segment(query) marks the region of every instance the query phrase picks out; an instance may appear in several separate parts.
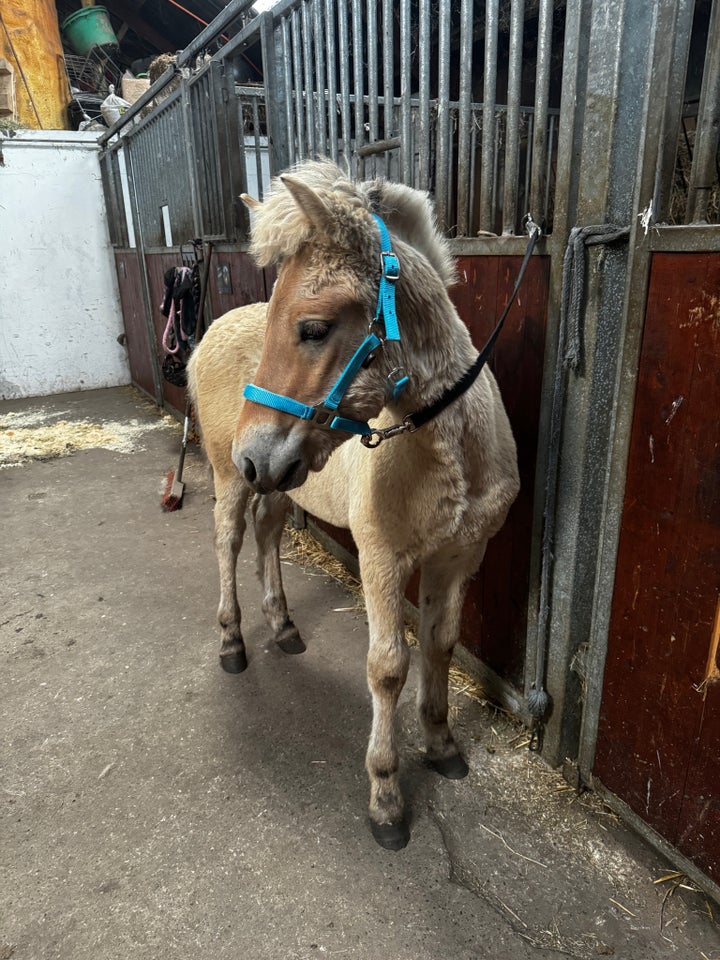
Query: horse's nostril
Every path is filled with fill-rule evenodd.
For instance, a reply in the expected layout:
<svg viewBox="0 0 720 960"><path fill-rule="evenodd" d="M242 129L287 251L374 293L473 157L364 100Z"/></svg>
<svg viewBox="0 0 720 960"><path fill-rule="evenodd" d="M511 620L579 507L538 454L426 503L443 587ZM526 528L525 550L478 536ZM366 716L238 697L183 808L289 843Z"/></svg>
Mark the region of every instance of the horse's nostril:
<svg viewBox="0 0 720 960"><path fill-rule="evenodd" d="M243 476L249 484L253 484L257 477L257 472L254 463L248 457L244 457L242 462L243 470Z"/></svg>

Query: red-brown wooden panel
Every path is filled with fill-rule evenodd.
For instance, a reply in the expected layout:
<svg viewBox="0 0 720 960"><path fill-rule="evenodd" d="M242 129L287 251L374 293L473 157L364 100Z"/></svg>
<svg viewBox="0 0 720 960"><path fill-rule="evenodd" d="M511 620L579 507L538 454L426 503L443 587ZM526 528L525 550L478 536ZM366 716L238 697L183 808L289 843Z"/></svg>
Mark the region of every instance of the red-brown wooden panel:
<svg viewBox="0 0 720 960"><path fill-rule="evenodd" d="M119 252L115 254L116 268L131 376L132 382L155 399L155 391L150 347L148 338L138 256L134 250L130 252Z"/></svg>
<svg viewBox="0 0 720 960"><path fill-rule="evenodd" d="M470 585L464 611L461 639L465 646L502 676L517 686L522 686L524 668L535 471L548 294L549 258L535 256L531 260L517 300L510 312L489 363L498 381L517 443L521 491L504 527L490 543L481 569ZM521 263L520 256L460 257L458 265L461 282L451 292L452 299L470 331L476 347L481 348L492 331L509 297Z"/></svg>
<svg viewBox="0 0 720 960"><path fill-rule="evenodd" d="M258 268L250 255L242 251L222 252L217 251L213 253L211 264L209 292L213 316L217 318L235 307L268 299L265 282L264 271ZM219 283L222 275L223 283Z"/></svg>
<svg viewBox="0 0 720 960"><path fill-rule="evenodd" d="M653 827L713 877L720 881L720 693L717 679L703 686L712 639L719 626L716 618L720 580L720 259L717 254L667 254L656 254L653 259L632 432L594 775Z"/></svg>

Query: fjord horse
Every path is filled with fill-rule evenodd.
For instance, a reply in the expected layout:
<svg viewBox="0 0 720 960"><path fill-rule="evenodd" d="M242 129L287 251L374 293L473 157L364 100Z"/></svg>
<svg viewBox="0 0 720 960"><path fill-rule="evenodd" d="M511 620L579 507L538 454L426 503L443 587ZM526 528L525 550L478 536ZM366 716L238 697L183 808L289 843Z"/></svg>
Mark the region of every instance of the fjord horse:
<svg viewBox="0 0 720 960"><path fill-rule="evenodd" d="M253 211L251 251L260 265L281 264L270 302L235 309L213 323L190 361L190 388L216 484L215 543L220 573L221 664L228 672L241 672L247 666L235 580L236 563L245 528L246 505L251 500L265 615L281 649L294 654L306 648L289 614L280 576L279 543L291 500L320 519L351 530L358 550L369 625L368 681L374 708L366 765L370 783L369 821L376 840L388 849L401 849L410 839L398 777L399 760L393 728L395 708L408 671L409 653L404 636L403 599L409 576L419 567L419 640L422 660L418 704L429 764L446 777L461 778L468 769L448 726L448 668L458 636L465 586L482 561L488 539L498 532L520 488L515 444L496 382L486 366L463 392L456 387L478 354L446 291L455 280L453 262L424 193L384 181L353 183L331 162L304 163L275 181L264 204L245 199Z"/></svg>

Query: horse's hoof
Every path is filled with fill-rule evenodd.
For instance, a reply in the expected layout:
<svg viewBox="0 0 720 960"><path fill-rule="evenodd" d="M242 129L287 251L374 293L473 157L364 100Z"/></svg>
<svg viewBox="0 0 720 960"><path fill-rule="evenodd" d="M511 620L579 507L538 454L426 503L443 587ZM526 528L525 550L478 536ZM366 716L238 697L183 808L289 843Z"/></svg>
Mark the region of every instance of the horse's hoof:
<svg viewBox="0 0 720 960"><path fill-rule="evenodd" d="M377 823L371 819L370 822L371 830L374 838L379 845L385 849L396 851L402 849L408 844L410 837L410 832L409 827L405 819L395 823Z"/></svg>
<svg viewBox="0 0 720 960"><path fill-rule="evenodd" d="M303 653L306 649L306 646L300 635L298 630L292 622L288 622L276 635L275 639L278 645L283 652L294 655Z"/></svg>
<svg viewBox="0 0 720 960"><path fill-rule="evenodd" d="M456 754L449 757L438 759L429 759L429 765L437 772L447 779L456 780L462 779L469 773L469 767L461 754Z"/></svg>
<svg viewBox="0 0 720 960"><path fill-rule="evenodd" d="M220 655L220 663L223 670L231 674L238 674L244 671L248 667L248 662L245 650L244 649L237 652L223 655Z"/></svg>

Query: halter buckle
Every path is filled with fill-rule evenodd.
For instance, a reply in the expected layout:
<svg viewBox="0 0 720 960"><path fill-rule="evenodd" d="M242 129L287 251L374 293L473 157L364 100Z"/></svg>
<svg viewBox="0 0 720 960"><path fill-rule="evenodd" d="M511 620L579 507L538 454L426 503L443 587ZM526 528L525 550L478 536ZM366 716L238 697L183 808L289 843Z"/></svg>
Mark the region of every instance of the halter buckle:
<svg viewBox="0 0 720 960"><path fill-rule="evenodd" d="M399 259L393 251L381 251L380 255L382 276L387 280L391 282L398 281L400 274L400 266Z"/></svg>

